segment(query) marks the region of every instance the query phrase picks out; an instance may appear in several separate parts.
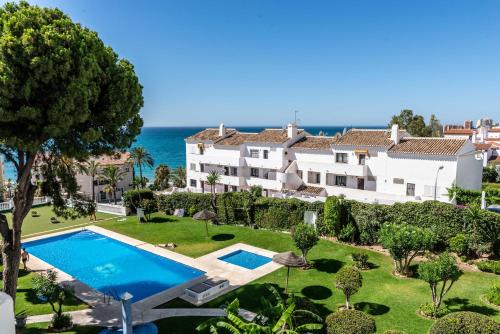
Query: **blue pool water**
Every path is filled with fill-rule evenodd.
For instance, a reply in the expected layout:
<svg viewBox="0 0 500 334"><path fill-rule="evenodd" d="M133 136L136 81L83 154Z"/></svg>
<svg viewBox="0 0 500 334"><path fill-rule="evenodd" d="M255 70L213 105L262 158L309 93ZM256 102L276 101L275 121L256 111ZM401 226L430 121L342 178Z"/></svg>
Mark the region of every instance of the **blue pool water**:
<svg viewBox="0 0 500 334"><path fill-rule="evenodd" d="M259 267L272 261L271 258L260 255L250 252L243 250L237 250L237 251L230 253L218 258L220 260L239 266L249 269L255 269Z"/></svg>
<svg viewBox="0 0 500 334"><path fill-rule="evenodd" d="M140 300L177 285L181 284L204 274L204 272L169 259L165 258L91 231L86 230L43 239L23 244L27 251L35 256L81 281L96 290L116 296L127 291L133 295L133 302Z"/></svg>

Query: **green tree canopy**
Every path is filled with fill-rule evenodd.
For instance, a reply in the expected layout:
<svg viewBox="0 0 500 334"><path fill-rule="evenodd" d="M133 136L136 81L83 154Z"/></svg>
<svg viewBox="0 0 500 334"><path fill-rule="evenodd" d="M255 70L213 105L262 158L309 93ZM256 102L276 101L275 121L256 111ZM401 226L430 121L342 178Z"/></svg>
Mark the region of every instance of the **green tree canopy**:
<svg viewBox="0 0 500 334"><path fill-rule="evenodd" d="M401 129L405 129L409 134L413 136L424 137L431 137L429 136L439 137L443 135L442 127L439 121L436 116L432 114L427 125L426 124L423 116L416 114L414 114L412 110L408 109L403 109L399 115L394 115L391 120L388 126L390 127L394 124L398 124Z"/></svg>
<svg viewBox="0 0 500 334"><path fill-rule="evenodd" d="M316 230L313 226L306 224L302 223L297 225L294 229L292 236L294 242L296 247L301 250L303 258L307 265L307 255L310 250L316 245L319 240L318 234Z"/></svg>
<svg viewBox="0 0 500 334"><path fill-rule="evenodd" d="M394 259L396 272L403 275L410 275L409 268L412 261L418 253L430 249L436 240L433 233L430 229L421 228L405 223L398 224L394 223L386 223L381 227L379 234L380 243L387 249L388 249L393 259Z"/></svg>
<svg viewBox="0 0 500 334"><path fill-rule="evenodd" d="M74 172L64 164L64 159L84 160L91 155L98 155L128 148L139 133L143 123L139 111L143 104L142 88L130 62L121 58L108 46L104 45L96 33L74 22L59 9L32 6L25 1L18 4L8 3L0 9L0 153L13 164L17 173L17 182L13 198L14 203L12 228L8 225L5 216L0 214L0 232L3 239L4 291L15 298L19 261L22 222L31 208L36 187L32 181L32 171L36 170L46 184L44 191L53 198L56 212L63 213L66 202L62 195L75 198L78 188L74 179ZM43 167L34 166L37 159Z"/></svg>
<svg viewBox="0 0 500 334"><path fill-rule="evenodd" d="M362 275L359 269L352 266L345 266L340 269L337 274L335 278L335 284L336 288L340 290L344 293L345 297L345 304L347 310L350 306L350 300L351 296L358 292L358 291L362 286Z"/></svg>

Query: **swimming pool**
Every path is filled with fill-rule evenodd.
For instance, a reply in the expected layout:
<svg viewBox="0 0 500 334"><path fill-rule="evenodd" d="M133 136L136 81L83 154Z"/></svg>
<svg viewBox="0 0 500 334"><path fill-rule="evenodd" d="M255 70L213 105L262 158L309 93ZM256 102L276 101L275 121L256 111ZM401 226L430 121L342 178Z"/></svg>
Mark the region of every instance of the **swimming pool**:
<svg viewBox="0 0 500 334"><path fill-rule="evenodd" d="M34 241L23 244L27 251L47 263L63 271L91 287L101 292L117 296L124 292L132 293L135 302L203 275L205 272L180 263L140 249L130 245L89 230L84 230L77 232L64 234Z"/></svg>
<svg viewBox="0 0 500 334"><path fill-rule="evenodd" d="M255 269L259 267L272 261L271 258L243 250L238 250L220 257L218 259L238 266L243 267L247 269Z"/></svg>

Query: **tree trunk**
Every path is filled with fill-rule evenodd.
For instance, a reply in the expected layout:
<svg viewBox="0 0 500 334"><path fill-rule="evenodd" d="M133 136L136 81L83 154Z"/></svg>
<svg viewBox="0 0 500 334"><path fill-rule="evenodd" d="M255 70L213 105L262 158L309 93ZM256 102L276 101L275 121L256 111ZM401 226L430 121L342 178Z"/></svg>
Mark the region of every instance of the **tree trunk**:
<svg viewBox="0 0 500 334"><path fill-rule="evenodd" d="M116 190L117 189L113 188L113 192L114 204L116 205L117 204L116 195Z"/></svg>
<svg viewBox="0 0 500 334"><path fill-rule="evenodd" d="M17 184L13 200L12 217L12 228L9 228L5 215L0 214L0 230L4 243L2 248L3 268L3 291L12 297L15 304L21 249L21 229L23 221L32 206L36 187L31 184L31 171L34 161L34 156L19 150L18 155L18 162L16 166L18 176L17 180Z"/></svg>
<svg viewBox="0 0 500 334"><path fill-rule="evenodd" d="M95 181L94 176L92 176L92 201L95 202L95 187L94 183Z"/></svg>
<svg viewBox="0 0 500 334"><path fill-rule="evenodd" d="M143 188L143 179L142 172L142 168L141 164L139 164L140 180L140 184L139 182L140 188Z"/></svg>

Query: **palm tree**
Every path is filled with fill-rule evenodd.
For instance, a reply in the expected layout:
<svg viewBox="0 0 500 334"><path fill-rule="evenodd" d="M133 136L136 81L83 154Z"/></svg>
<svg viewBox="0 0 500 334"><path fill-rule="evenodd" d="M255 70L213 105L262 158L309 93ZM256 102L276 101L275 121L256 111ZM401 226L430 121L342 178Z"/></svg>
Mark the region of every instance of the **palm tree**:
<svg viewBox="0 0 500 334"><path fill-rule="evenodd" d="M149 152L143 147L140 146L133 149L130 154L130 161L139 168L139 174L142 188L144 188L144 184L142 184L143 177L142 172L142 170L143 166L152 168L154 164L154 160Z"/></svg>
<svg viewBox="0 0 500 334"><path fill-rule="evenodd" d="M122 176L126 173L121 171L120 170L117 166L113 165L105 166L102 170L101 178L105 180L107 183L104 189L104 191L108 193L113 194L114 204L116 205L117 204L116 195L116 191L118 182L122 180Z"/></svg>
<svg viewBox="0 0 500 334"><path fill-rule="evenodd" d="M99 174L100 168L100 164L94 160L90 160L83 164L81 165L81 169L84 174L91 177L92 197L92 201L96 202L95 193L95 180L96 178Z"/></svg>
<svg viewBox="0 0 500 334"><path fill-rule="evenodd" d="M186 178L187 178L186 174L186 170L184 167L180 166L179 166L174 169L173 176L174 182L174 186L180 188L185 188L186 186Z"/></svg>
<svg viewBox="0 0 500 334"><path fill-rule="evenodd" d="M158 189L159 190L167 189L169 185L170 173L170 168L165 164L161 164L156 167L155 172L155 182L154 180L155 185Z"/></svg>
<svg viewBox="0 0 500 334"><path fill-rule="evenodd" d="M215 186L220 180L220 175L217 170L214 170L210 171L207 177L207 182L210 186L211 192L211 205L214 212L217 213L216 202Z"/></svg>

